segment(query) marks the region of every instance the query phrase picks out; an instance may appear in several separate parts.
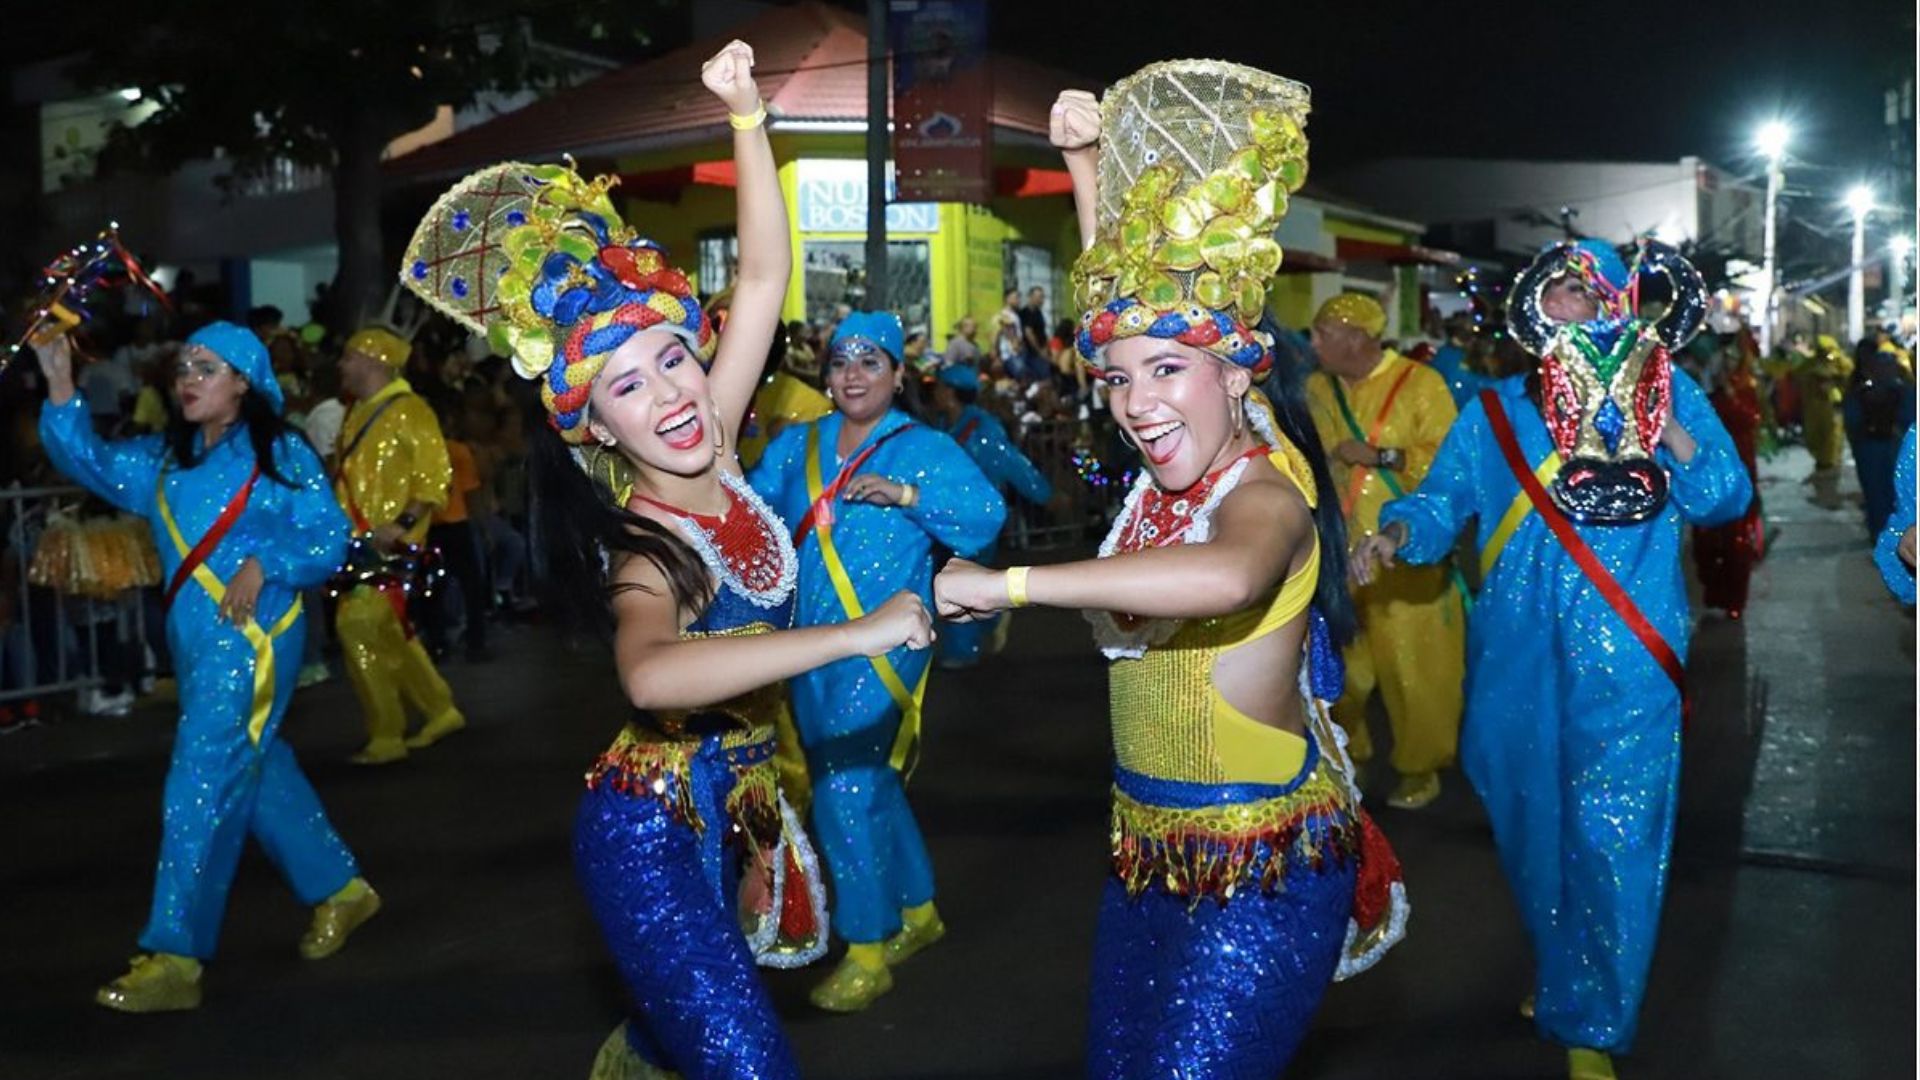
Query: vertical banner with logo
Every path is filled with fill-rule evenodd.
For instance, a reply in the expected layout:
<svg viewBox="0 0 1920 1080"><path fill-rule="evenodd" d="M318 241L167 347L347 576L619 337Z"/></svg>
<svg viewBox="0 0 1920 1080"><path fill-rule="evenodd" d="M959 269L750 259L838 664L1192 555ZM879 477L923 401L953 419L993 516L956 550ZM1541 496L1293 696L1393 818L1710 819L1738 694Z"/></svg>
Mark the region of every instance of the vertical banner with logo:
<svg viewBox="0 0 1920 1080"><path fill-rule="evenodd" d="M987 3L983 0L892 0L889 19L893 80L893 146L898 197L912 201L986 203L992 195L991 126L992 81L987 42Z"/></svg>

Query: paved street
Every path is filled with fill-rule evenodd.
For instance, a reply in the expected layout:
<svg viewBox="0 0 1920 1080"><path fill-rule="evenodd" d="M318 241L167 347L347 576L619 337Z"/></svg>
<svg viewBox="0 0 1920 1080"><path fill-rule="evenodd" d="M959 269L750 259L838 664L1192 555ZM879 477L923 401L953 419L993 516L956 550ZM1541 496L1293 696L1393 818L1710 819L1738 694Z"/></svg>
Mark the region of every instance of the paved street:
<svg viewBox="0 0 1920 1080"><path fill-rule="evenodd" d="M604 652L566 650L544 629L502 631L495 664L447 668L473 728L404 764L368 772L343 763L358 741L358 715L344 681L300 693L286 731L387 907L338 958L308 964L293 949L307 918L256 850L245 859L198 1013L130 1018L91 1005L92 988L122 970L147 907L171 717L163 710L28 731L0 742L0 1078L230 1078L580 1078L621 1009L620 988L572 879L567 836L583 770L623 717ZM1825 511L1808 503L1805 456L1792 450L1770 465L1762 494L1779 535L1743 622L1704 618L1691 657L1695 692L1672 886L1638 1048L1619 1064L1626 1078L1907 1077L1914 1075L1914 625L1874 577L1857 509ZM1078 616L1023 612L1007 653L976 672L935 678L924 765L910 790L934 852L949 940L898 972L898 990L862 1016L825 1017L804 1002L817 970L768 975L809 1077L846 1080L1076 1077L1095 902L1104 866L1107 752L1103 671ZM1563 1058L1515 1016L1529 960L1478 803L1456 773L1438 805L1420 813L1377 811L1403 859L1414 908L1409 940L1374 972L1333 989L1291 1076L1329 1080L1563 1076Z"/></svg>

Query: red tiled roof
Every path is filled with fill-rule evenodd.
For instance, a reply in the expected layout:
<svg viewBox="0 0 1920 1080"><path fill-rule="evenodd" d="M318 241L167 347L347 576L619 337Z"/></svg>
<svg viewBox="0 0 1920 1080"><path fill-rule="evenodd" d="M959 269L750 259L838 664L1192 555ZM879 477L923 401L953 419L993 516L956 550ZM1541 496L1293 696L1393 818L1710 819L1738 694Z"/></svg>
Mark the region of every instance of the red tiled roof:
<svg viewBox="0 0 1920 1080"><path fill-rule="evenodd" d="M724 37L694 42L645 63L610 72L386 163L387 176L404 181L445 176L507 159L548 160L567 152L582 157L605 157L638 150L649 144L717 135L725 129L725 107L698 82L699 66L732 36L754 45L756 74L770 113L777 119L865 120L867 34L863 18L817 2L772 8ZM1093 85L1056 70L995 53L991 118L998 127L1045 136L1051 104L1062 88Z"/></svg>

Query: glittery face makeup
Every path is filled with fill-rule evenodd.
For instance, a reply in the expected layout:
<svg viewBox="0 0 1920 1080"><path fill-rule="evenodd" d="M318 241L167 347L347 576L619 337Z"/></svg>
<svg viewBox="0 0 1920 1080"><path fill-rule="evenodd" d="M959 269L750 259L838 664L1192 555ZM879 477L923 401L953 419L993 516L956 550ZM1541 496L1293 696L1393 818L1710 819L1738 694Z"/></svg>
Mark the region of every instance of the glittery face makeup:
<svg viewBox="0 0 1920 1080"><path fill-rule="evenodd" d="M589 435L597 441L611 441L638 464L681 476L697 476L713 466L717 425L705 372L679 335L657 328L636 333L615 351L593 383L588 406Z"/></svg>
<svg viewBox="0 0 1920 1080"><path fill-rule="evenodd" d="M889 410L900 387L900 371L884 351L865 339L855 338L835 345L825 366L825 382L835 406L848 420L860 423L872 421Z"/></svg>
<svg viewBox="0 0 1920 1080"><path fill-rule="evenodd" d="M233 422L239 415L240 403L248 388L248 381L219 356L204 348L190 347L182 352L175 370L175 389L183 416L191 423L202 424L212 421Z"/></svg>
<svg viewBox="0 0 1920 1080"><path fill-rule="evenodd" d="M1559 322L1579 324L1589 322L1600 315L1600 303L1585 282L1569 273L1556 279L1541 292L1540 311L1549 318Z"/></svg>
<svg viewBox="0 0 1920 1080"><path fill-rule="evenodd" d="M1143 456L1156 481L1167 491L1184 491L1217 465L1234 434L1233 411L1246 386L1232 387L1233 382L1250 380L1250 376L1198 348L1144 336L1115 341L1107 347L1105 367L1101 377L1108 387L1111 412Z"/></svg>

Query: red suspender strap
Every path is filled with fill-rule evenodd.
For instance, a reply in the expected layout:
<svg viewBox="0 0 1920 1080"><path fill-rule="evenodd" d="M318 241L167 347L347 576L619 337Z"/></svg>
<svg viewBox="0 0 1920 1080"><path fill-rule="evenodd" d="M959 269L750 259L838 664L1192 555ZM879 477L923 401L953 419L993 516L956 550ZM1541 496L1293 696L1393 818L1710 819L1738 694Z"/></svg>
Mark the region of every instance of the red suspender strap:
<svg viewBox="0 0 1920 1080"><path fill-rule="evenodd" d="M245 482L230 500L205 534L183 558L170 581L164 597L165 606L170 608L178 592L192 576L196 568L202 565L229 532L245 508L261 471L257 461Z"/></svg>
<svg viewBox="0 0 1920 1080"><path fill-rule="evenodd" d="M1689 707L1686 689L1686 672L1680 658L1551 500L1522 453L1513 428L1496 392L1487 388L1479 393L1492 432L1509 468L1540 517L1591 583L1672 681L1681 698L1684 716Z"/></svg>
<svg viewBox="0 0 1920 1080"><path fill-rule="evenodd" d="M844 486L883 443L916 425L905 424L882 436L843 465L834 479L810 505L793 532L793 544L798 548L820 519L831 517L831 508ZM814 440L809 440L808 453L815 453Z"/></svg>

